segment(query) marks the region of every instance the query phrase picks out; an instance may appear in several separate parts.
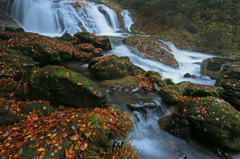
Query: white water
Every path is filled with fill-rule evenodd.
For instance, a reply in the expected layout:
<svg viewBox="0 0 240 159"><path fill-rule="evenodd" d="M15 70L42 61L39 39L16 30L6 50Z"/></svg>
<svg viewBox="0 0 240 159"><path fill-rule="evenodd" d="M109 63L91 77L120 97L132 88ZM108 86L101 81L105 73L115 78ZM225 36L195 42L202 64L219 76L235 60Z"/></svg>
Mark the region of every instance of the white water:
<svg viewBox="0 0 240 159"><path fill-rule="evenodd" d="M57 2L53 0L15 0L12 6L11 15L26 31L31 32L36 32L42 34L54 36L63 34L64 32L68 32L73 35L77 32L86 31L98 34L112 34L118 30L118 21L115 12L111 9L103 5L98 5L94 3L86 2L86 5L81 6L80 10L76 11L72 4L69 0L64 0ZM101 7L107 12L109 19L108 19L99 11L99 7ZM111 26L108 24L111 23Z"/></svg>
<svg viewBox="0 0 240 159"><path fill-rule="evenodd" d="M214 85L215 81L216 80L211 80L210 78L206 77L196 79L190 78L183 78L184 74L187 73L194 74L200 76L200 65L198 64L193 64L196 62L201 62L205 59L207 58L214 57L215 56L195 52L191 52L182 50L178 50L174 45L168 42L166 43L168 47L173 51L171 52L175 57L179 64L179 68L173 68L169 66L167 66L157 61L152 60L148 59L144 59L138 56L133 53L124 45L123 44L119 45L113 47L113 50L110 51L106 54L115 54L119 56L129 56L131 61L136 65L144 69L145 71L152 70L159 72L166 78L172 78L175 83L183 81L189 81L202 84L210 85Z"/></svg>
<svg viewBox="0 0 240 159"><path fill-rule="evenodd" d="M127 10L122 10L121 14L124 18L124 24L126 29L130 32L132 31L130 29L131 27L134 22L131 16L131 13Z"/></svg>
<svg viewBox="0 0 240 159"><path fill-rule="evenodd" d="M61 35L66 31L74 35L77 31L85 30L93 33L109 35L117 35L113 33L118 29L118 24L116 14L110 9L103 5L99 5L92 3L87 3L88 5L84 6L77 12L69 1L54 2L50 0L15 0L12 9L12 15L21 25L25 30L51 36ZM135 130L130 134L133 144L136 145L145 159L175 159L180 158L181 151L189 158L202 158L206 159L214 158L218 158L217 156L205 148L192 141L188 143L167 133L158 127L157 123L158 119L171 112L169 109L161 104L161 112L153 110L147 110L145 116L137 111L134 112L140 120L139 122L133 118L135 122ZM165 78L172 78L174 82L178 82L186 80L198 83L213 85L215 81L208 78L202 78L196 79L188 78L186 79L182 77L186 73L200 75L200 65L193 63L196 62L201 62L205 59L214 56L203 54L180 50L176 49L176 47L170 43L166 43L171 49L176 59L179 63L179 68L175 69L164 65L159 62L148 59L144 59L134 54L123 44L113 45L113 50L107 52L105 55L111 54L115 54L119 56L129 56L132 62L146 70L152 70L160 72ZM125 25L129 30L132 21L127 21L129 14L125 12ZM100 6L108 13L108 18L98 10ZM118 95L114 102L118 99L121 104L121 97ZM117 40L112 37L112 41ZM121 41L123 39L118 37Z"/></svg>

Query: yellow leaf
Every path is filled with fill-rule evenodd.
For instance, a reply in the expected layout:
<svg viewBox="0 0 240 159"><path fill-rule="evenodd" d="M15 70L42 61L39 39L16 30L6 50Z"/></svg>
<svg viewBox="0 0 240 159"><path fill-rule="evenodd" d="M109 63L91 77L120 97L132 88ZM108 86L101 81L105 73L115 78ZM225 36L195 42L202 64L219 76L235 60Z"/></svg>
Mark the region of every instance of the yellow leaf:
<svg viewBox="0 0 240 159"><path fill-rule="evenodd" d="M45 151L45 148L41 148L37 149L37 151L41 152Z"/></svg>
<svg viewBox="0 0 240 159"><path fill-rule="evenodd" d="M49 134L47 136L49 137L53 134Z"/></svg>
<svg viewBox="0 0 240 159"><path fill-rule="evenodd" d="M87 148L88 146L88 144L86 143L84 143L84 148Z"/></svg>
<svg viewBox="0 0 240 159"><path fill-rule="evenodd" d="M47 107L43 107L44 111L46 108Z"/></svg>
<svg viewBox="0 0 240 159"><path fill-rule="evenodd" d="M219 118L216 118L216 121L219 121Z"/></svg>

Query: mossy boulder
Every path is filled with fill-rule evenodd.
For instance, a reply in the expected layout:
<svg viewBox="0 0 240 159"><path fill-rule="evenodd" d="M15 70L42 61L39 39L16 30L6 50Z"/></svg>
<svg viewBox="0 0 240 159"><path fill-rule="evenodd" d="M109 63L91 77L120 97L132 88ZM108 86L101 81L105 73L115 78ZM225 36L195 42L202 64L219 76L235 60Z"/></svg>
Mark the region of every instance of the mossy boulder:
<svg viewBox="0 0 240 159"><path fill-rule="evenodd" d="M78 44L77 47L80 51L89 52L87 53L92 53L95 48L91 43L81 43L83 44Z"/></svg>
<svg viewBox="0 0 240 159"><path fill-rule="evenodd" d="M156 60L164 64L175 68L179 67L178 63L172 54L168 51L171 51L166 49L161 48L166 46L159 41L149 37L145 36L137 35L137 36L126 38L122 41L127 45L133 47L138 51L134 51L135 54L137 54L142 57L151 59Z"/></svg>
<svg viewBox="0 0 240 159"><path fill-rule="evenodd" d="M15 32L21 32L19 33L24 32L24 29L22 28L16 28L10 27L6 27L4 31Z"/></svg>
<svg viewBox="0 0 240 159"><path fill-rule="evenodd" d="M73 54L73 58L72 59L76 61L87 62L91 62L89 61L93 60L94 56L92 53L89 53L81 51L75 51Z"/></svg>
<svg viewBox="0 0 240 159"><path fill-rule="evenodd" d="M201 75L205 75L209 76L213 79L216 79L217 78L220 71L222 65L228 62L236 62L240 60L240 58L234 57L212 57L214 58L210 58L203 60L203 61L201 65Z"/></svg>
<svg viewBox="0 0 240 159"><path fill-rule="evenodd" d="M34 111L36 114L40 114L41 113L45 116L47 116L51 114L52 111L53 113L53 107L47 104L41 103L31 103L27 105L24 105L22 108L22 113L26 115L28 115L32 112Z"/></svg>
<svg viewBox="0 0 240 159"><path fill-rule="evenodd" d="M162 129L176 137L182 138L188 141L188 140L190 136L190 123L188 119L180 114L176 113L171 113L173 114L169 114L158 120L158 124Z"/></svg>
<svg viewBox="0 0 240 159"><path fill-rule="evenodd" d="M7 48L0 47L0 84L1 82L0 88L1 94L2 92L9 93L13 91L17 88L18 83L21 79L24 73L36 65L36 62L32 60L32 58L22 55L18 55L17 53L10 49L5 49Z"/></svg>
<svg viewBox="0 0 240 159"><path fill-rule="evenodd" d="M6 125L15 124L13 123L18 122L23 119L22 118L20 115L17 115L11 112L7 109L1 106L0 109L0 126L4 125L2 124Z"/></svg>
<svg viewBox="0 0 240 159"><path fill-rule="evenodd" d="M223 98L231 104L238 110L240 110L240 62L234 62L232 63L227 63L222 65L221 70L215 84L215 86L220 86L224 88L224 92L222 98Z"/></svg>
<svg viewBox="0 0 240 159"><path fill-rule="evenodd" d="M174 85L166 85L168 86L163 86L158 93L159 96L163 98L163 100L170 104L176 104L181 101L182 97L186 94L184 88L180 86Z"/></svg>
<svg viewBox="0 0 240 159"><path fill-rule="evenodd" d="M69 41L73 40L73 36L72 38L71 34L67 33L65 33L59 38L64 41Z"/></svg>
<svg viewBox="0 0 240 159"><path fill-rule="evenodd" d="M92 76L99 80L111 79L123 77L128 75L132 75L134 73L134 69L139 67L134 66L129 57L119 57L115 55L111 55L103 57L102 57L92 60L89 64L89 70Z"/></svg>
<svg viewBox="0 0 240 159"><path fill-rule="evenodd" d="M92 43L93 46L97 48L100 48L104 50L110 50L112 49L111 44L110 38L107 36L98 36L92 33L86 32L79 32L74 35L74 36L78 38L82 43Z"/></svg>
<svg viewBox="0 0 240 159"><path fill-rule="evenodd" d="M196 133L200 135L201 138L206 139L228 149L240 151L240 133L239 135L240 127L240 113L232 106L227 102L222 99L217 98L213 97L207 97L199 98L201 97L196 97L185 101L187 102L183 103L185 104L180 104L179 107L184 107L183 112L182 112L187 118L191 123L191 127L193 127Z"/></svg>
<svg viewBox="0 0 240 159"><path fill-rule="evenodd" d="M153 71L147 71L145 74L146 78L147 76L151 82L156 84L161 87L165 85L166 85L166 83L163 79L162 81L162 77L160 73Z"/></svg>
<svg viewBox="0 0 240 159"><path fill-rule="evenodd" d="M222 97L222 95L224 91L225 90L221 87L213 86L211 86L195 83L193 83L188 81L184 81L177 84L177 85L184 88L184 89L186 93L186 95L194 97L196 96L199 97L204 97L209 96L218 97L218 98Z"/></svg>
<svg viewBox="0 0 240 159"><path fill-rule="evenodd" d="M193 83L188 81L184 81L174 85L166 85L160 90L158 94L167 102L171 104L175 104L180 102L186 98L186 97L183 96L201 97L205 97L210 96L221 98L224 92L224 90L222 87L210 86L201 84Z"/></svg>
<svg viewBox="0 0 240 159"><path fill-rule="evenodd" d="M0 42L1 45L7 48L11 48L19 51L23 55L29 56L30 57L34 59L32 60L39 62L44 65L47 64L52 64L56 63L70 60L72 58L72 54L75 50L74 46L70 43L60 40L57 38L52 38L33 33L29 33L7 32L1 32L0 34L0 38L2 37L3 41ZM9 38L13 39L9 41L8 42Z"/></svg>
<svg viewBox="0 0 240 159"><path fill-rule="evenodd" d="M84 76L82 75L67 69L61 66L45 66L43 69L33 68L30 75L26 76L25 80L23 80L19 89L18 90L18 95L23 98L28 99L44 100L62 104L66 105L70 105L78 107L95 107L100 106L105 103L107 99L105 91L100 88L94 83Z"/></svg>

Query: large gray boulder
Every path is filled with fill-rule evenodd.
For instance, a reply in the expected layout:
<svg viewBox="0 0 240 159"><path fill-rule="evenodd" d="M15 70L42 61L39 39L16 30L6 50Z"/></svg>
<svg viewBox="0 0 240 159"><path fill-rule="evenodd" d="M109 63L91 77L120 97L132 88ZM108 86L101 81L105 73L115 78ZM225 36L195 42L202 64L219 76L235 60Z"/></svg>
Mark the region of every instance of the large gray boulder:
<svg viewBox="0 0 240 159"><path fill-rule="evenodd" d="M236 108L238 110L240 110L240 62L235 62L231 63L227 63L222 65L221 70L215 84L215 86L220 86L224 88L224 92L222 96L222 98L223 98Z"/></svg>
<svg viewBox="0 0 240 159"><path fill-rule="evenodd" d="M205 75L209 76L213 79L216 79L219 73L220 69L222 65L228 62L235 62L240 60L240 58L236 57L212 57L214 58L210 58L203 60L203 61L201 65L201 75Z"/></svg>
<svg viewBox="0 0 240 159"><path fill-rule="evenodd" d="M65 68L61 66L46 66L42 69L36 67L32 69L31 74L26 77L22 82L20 87L18 90L18 95L23 98L27 99L44 100L66 105L71 105L77 107L86 107L91 108L103 105L107 101L107 97L106 92L99 87L93 82L81 74L72 71Z"/></svg>

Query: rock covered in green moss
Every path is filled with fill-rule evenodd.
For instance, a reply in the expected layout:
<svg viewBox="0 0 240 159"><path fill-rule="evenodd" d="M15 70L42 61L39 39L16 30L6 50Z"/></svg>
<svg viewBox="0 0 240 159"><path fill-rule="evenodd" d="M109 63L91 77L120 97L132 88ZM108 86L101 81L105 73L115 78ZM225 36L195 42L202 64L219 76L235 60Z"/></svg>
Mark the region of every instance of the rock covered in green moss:
<svg viewBox="0 0 240 159"><path fill-rule="evenodd" d="M13 51L13 50L2 47L0 47L0 61L1 59L0 66L0 92L3 93L1 92L9 93L15 90L16 90L18 83L21 79L24 73L31 68L36 65L36 62L32 60L32 58L22 55L18 55L17 52Z"/></svg>
<svg viewBox="0 0 240 159"><path fill-rule="evenodd" d="M134 66L129 57L119 57L115 55L111 55L103 57L102 57L92 60L89 64L89 70L91 74L92 75L97 79L101 80L117 78L123 77L128 75L132 75L134 73L134 69L139 67Z"/></svg>
<svg viewBox="0 0 240 159"><path fill-rule="evenodd" d="M201 84L193 83L188 81L184 81L174 85L167 85L163 87L162 88L159 92L158 94L167 102L173 104L175 104L186 98L182 96L202 97L211 96L220 98L221 97L222 97L224 90L222 87L210 86Z"/></svg>
<svg viewBox="0 0 240 159"><path fill-rule="evenodd" d="M4 36L5 38L0 43L3 46L9 48L15 49L21 52L21 54L28 56L33 58L33 60L41 63L42 64L51 64L69 60L72 58L72 54L75 49L73 45L70 43L64 41L60 41L60 40L56 38L52 38L33 33L29 33L7 32L1 32L0 34L0 38ZM11 41L7 41L10 39L7 37L10 37Z"/></svg>
<svg viewBox="0 0 240 159"><path fill-rule="evenodd" d="M234 62L232 63L227 63L222 65L221 70L215 84L215 86L220 86L224 88L223 98L231 104L238 110L240 110L240 62Z"/></svg>
<svg viewBox="0 0 240 159"><path fill-rule="evenodd" d="M24 32L24 29L22 28L16 28L10 27L6 27L4 31L15 32L21 32L19 33Z"/></svg>
<svg viewBox="0 0 240 159"><path fill-rule="evenodd" d="M201 65L201 75L205 75L209 76L214 79L216 79L217 78L222 65L228 62L236 62L240 60L239 58L235 57L212 57L214 58L210 58L203 60L203 61Z"/></svg>
<svg viewBox="0 0 240 159"><path fill-rule="evenodd" d="M71 36L72 35L68 33L64 33L60 38L61 40L66 41L70 41L74 38Z"/></svg>
<svg viewBox="0 0 240 159"><path fill-rule="evenodd" d="M162 44L160 44L160 42L156 40L145 36L138 35L136 36L124 39L124 43L129 46L133 47L138 50L133 52L145 58L153 59L158 61L166 65L168 65L175 68L179 67L178 64L178 63L174 57L175 56L170 53L165 49L161 48L166 45Z"/></svg>
<svg viewBox="0 0 240 159"><path fill-rule="evenodd" d="M89 61L93 60L94 56L92 53L89 53L81 51L75 51L73 54L73 58L72 59L76 61L87 62L91 62Z"/></svg>
<svg viewBox="0 0 240 159"><path fill-rule="evenodd" d="M166 100L166 102L171 104L175 104L179 102L181 100L182 96L186 94L184 88L180 86L174 85L169 85L167 86L163 86L158 93L160 97L162 97L165 102Z"/></svg>
<svg viewBox="0 0 240 159"><path fill-rule="evenodd" d="M93 46L97 48L100 48L104 50L110 50L112 49L111 44L110 38L107 36L98 36L92 33L86 32L79 32L74 35L74 36L78 38L82 43L92 43Z"/></svg>
<svg viewBox="0 0 240 159"><path fill-rule="evenodd" d="M195 98L186 100L185 104L180 105L185 107L182 113L191 121L191 126L195 128L197 133L203 138L207 139L222 146L229 149L234 150L240 151L240 133L239 135L240 127L240 113L233 107L227 102L222 99L217 98L213 97L205 97L201 98L196 96Z"/></svg>
<svg viewBox="0 0 240 159"><path fill-rule="evenodd" d="M105 91L100 88L94 83L84 76L82 75L67 69L61 66L46 66L42 69L36 68L32 69L31 74L23 80L17 94L23 98L30 99L45 100L57 103L68 105L72 105L78 107L95 107L100 106L105 103L107 99Z"/></svg>
<svg viewBox="0 0 240 159"><path fill-rule="evenodd" d="M24 105L22 108L22 113L26 115L28 115L32 112L34 111L36 114L40 114L41 113L45 116L47 116L51 114L52 111L53 113L53 107L47 104L41 103L31 103L27 105Z"/></svg>
<svg viewBox="0 0 240 159"><path fill-rule="evenodd" d="M4 125L2 124L6 125L15 124L13 123L18 122L22 119L21 116L15 114L10 112L9 110L4 108L5 107L0 107L0 126Z"/></svg>
<svg viewBox="0 0 240 159"><path fill-rule="evenodd" d="M153 71L147 71L145 74L145 76L149 78L149 79L152 83L156 83L157 85L161 87L167 84L165 82L163 79L162 81L162 77L160 73Z"/></svg>

